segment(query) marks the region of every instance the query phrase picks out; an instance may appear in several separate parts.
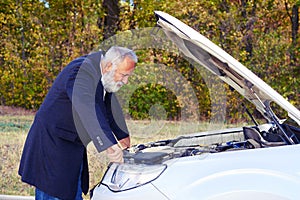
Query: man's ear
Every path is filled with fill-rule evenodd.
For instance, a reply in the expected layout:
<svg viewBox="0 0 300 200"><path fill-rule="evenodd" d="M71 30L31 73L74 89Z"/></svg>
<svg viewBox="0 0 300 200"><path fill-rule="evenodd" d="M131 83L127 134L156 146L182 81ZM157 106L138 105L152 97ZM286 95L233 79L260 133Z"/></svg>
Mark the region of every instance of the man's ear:
<svg viewBox="0 0 300 200"><path fill-rule="evenodd" d="M112 67L112 63L110 62L106 62L108 63L105 63L103 70L102 68L103 72L104 73L111 71Z"/></svg>

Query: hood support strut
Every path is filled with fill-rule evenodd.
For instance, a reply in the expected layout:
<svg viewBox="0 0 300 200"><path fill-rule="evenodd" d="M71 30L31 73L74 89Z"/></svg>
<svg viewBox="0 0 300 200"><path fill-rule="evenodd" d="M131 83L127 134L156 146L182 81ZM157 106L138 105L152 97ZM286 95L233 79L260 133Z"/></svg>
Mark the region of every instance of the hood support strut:
<svg viewBox="0 0 300 200"><path fill-rule="evenodd" d="M283 135L285 139L286 144L295 144L294 140L291 138L295 138L295 139L298 145L299 141L294 133L293 132L291 136L289 136L283 128L279 121L278 117L274 114L270 106L270 102L268 101L267 100L264 104L263 102L256 93L253 89L253 84L247 81L246 84L249 89L249 90L255 98L259 101L266 112L267 113L264 113L268 119L272 119L272 120L279 129L280 131Z"/></svg>

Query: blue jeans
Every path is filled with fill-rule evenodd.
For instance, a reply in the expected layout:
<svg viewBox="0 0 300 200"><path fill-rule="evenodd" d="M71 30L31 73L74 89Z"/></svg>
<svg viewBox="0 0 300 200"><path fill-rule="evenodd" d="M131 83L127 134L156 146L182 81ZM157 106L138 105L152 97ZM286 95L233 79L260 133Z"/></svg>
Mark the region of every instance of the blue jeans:
<svg viewBox="0 0 300 200"><path fill-rule="evenodd" d="M60 200L60 199L49 195L45 193L37 188L35 190L35 200ZM73 200L83 200L82 195L81 183L81 179L82 165L81 166L79 177L77 189L77 193L75 199Z"/></svg>
<svg viewBox="0 0 300 200"><path fill-rule="evenodd" d="M37 188L35 190L35 200L60 200L60 199L49 195L45 193Z"/></svg>

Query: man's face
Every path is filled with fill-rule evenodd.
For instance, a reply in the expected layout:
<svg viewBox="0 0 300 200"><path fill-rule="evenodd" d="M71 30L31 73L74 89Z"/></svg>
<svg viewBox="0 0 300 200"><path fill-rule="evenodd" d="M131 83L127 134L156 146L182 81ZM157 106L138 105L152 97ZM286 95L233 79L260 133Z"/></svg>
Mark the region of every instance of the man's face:
<svg viewBox="0 0 300 200"><path fill-rule="evenodd" d="M128 83L128 79L131 74L133 73L135 66L135 62L130 59L129 57L125 57L125 58L122 62L118 64L116 68L114 67L116 66L111 66L110 69L106 69L103 71L103 75L101 80L106 91L109 92L117 92L123 85Z"/></svg>

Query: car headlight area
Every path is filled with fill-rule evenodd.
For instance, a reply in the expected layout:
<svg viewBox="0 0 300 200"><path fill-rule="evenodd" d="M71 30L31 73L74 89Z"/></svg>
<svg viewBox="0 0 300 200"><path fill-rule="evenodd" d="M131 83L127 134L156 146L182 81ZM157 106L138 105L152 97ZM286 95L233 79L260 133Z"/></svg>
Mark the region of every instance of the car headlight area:
<svg viewBox="0 0 300 200"><path fill-rule="evenodd" d="M166 165L148 165L142 164L136 165L125 163L121 164L117 163L112 163L104 176L103 181L102 179L102 184L107 186L110 190L114 192L118 192L127 190L135 188L148 183L154 180L162 174L163 172L167 167Z"/></svg>
<svg viewBox="0 0 300 200"><path fill-rule="evenodd" d="M145 195L149 197L149 200L153 198L163 200L167 199L156 187L151 184L147 184L159 177L164 171L168 167L165 165L148 165L144 164L112 163L107 170L101 182L93 189L91 200L105 199L109 199L114 200L120 199L133 198L132 194L131 189L135 189L134 195L138 195L135 198L137 199ZM138 187L142 185L144 187Z"/></svg>

